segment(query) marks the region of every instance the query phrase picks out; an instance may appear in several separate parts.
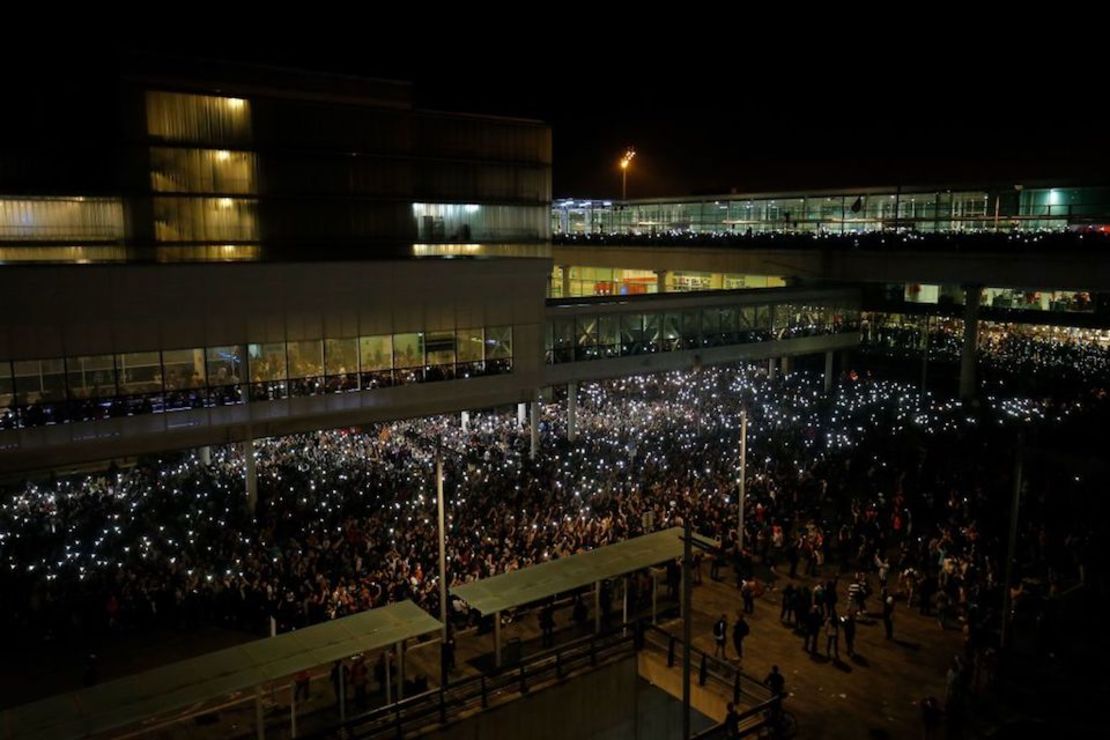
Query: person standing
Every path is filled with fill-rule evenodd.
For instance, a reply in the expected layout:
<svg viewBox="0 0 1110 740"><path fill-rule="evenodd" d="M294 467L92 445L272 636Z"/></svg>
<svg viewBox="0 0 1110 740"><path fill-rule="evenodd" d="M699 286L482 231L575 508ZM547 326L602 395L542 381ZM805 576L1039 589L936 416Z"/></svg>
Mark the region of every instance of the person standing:
<svg viewBox="0 0 1110 740"><path fill-rule="evenodd" d="M714 656L727 659L726 648L727 624L726 615L722 614L720 618L714 625L713 630L713 634L715 645L714 652Z"/></svg>
<svg viewBox="0 0 1110 740"><path fill-rule="evenodd" d="M754 585L752 580L748 579L743 582L741 589L744 613L749 614L754 614Z"/></svg>
<svg viewBox="0 0 1110 740"><path fill-rule="evenodd" d="M846 616L842 618L842 624L847 653L851 657L855 657L854 643L856 632L856 623L854 611L849 610Z"/></svg>
<svg viewBox="0 0 1110 740"><path fill-rule="evenodd" d="M787 584L782 595L782 605L780 613L780 622L787 623L796 622L794 617L796 593L793 584Z"/></svg>
<svg viewBox="0 0 1110 740"><path fill-rule="evenodd" d="M826 657L839 661L839 619L834 612L830 612L826 620L825 628L826 638Z"/></svg>
<svg viewBox="0 0 1110 740"><path fill-rule="evenodd" d="M785 678L780 672L779 666L773 664L772 670L765 679L764 683L771 690L772 694L776 696L785 697Z"/></svg>
<svg viewBox="0 0 1110 740"><path fill-rule="evenodd" d="M734 644L734 648L737 654L738 660L742 660L743 656L743 641L750 633L750 627L744 617L744 613L740 612L737 621L733 627L733 631L732 635Z"/></svg>
<svg viewBox="0 0 1110 740"><path fill-rule="evenodd" d="M886 639L890 640L893 639L893 622L894 600L892 595L889 592L883 591L883 604L882 617L886 634Z"/></svg>
<svg viewBox="0 0 1110 740"><path fill-rule="evenodd" d="M734 704L730 702L727 705L727 710L724 723L725 737L730 739L739 738L740 716L736 710Z"/></svg>

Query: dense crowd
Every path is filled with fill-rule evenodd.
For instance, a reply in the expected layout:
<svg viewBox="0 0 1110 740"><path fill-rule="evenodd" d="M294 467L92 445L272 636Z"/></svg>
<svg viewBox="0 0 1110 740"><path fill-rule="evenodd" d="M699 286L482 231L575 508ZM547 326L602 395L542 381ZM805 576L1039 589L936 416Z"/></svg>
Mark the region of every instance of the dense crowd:
<svg viewBox="0 0 1110 740"><path fill-rule="evenodd" d="M749 550L738 556L744 564L790 562L812 573L825 561L839 563L840 572L874 571L883 558L893 558L892 573L914 572L916 592L946 592L952 617L972 621L1000 586L1000 548L1006 521L998 502L1009 484L1013 429L1058 423L1074 410L1020 399L993 399L975 412L952 401L921 404L912 386L884 381L846 381L829 397L820 391L820 379L799 372L770 384L762 374L741 369L719 369L627 379L583 386L580 399L580 437L567 443L561 406L549 405L543 421L541 455L530 461L527 433L510 414L476 414L466 431L452 416L257 441L259 503L255 513L247 511L241 457L235 447L215 448L207 465L195 454L148 459L131 468L28 482L4 493L0 510L0 563L6 626L39 636L215 622L262 632L272 616L283 630L411 597L435 613L437 605L434 458L439 449L445 458L450 578L457 583L560 557L691 519L696 528L731 547L735 536L738 412L742 403L750 412L746 530ZM1043 531L1024 532L1029 558L1047 584L1078 576L1088 533L1073 521L1044 518Z"/></svg>
<svg viewBox="0 0 1110 740"><path fill-rule="evenodd" d="M981 322L977 354L979 366L984 372L1012 378L1038 378L1051 381L1058 387L1065 381L1086 385L1110 383L1110 349L1099 331L1091 330L1012 325ZM924 317L915 317L908 321L894 321L877 314L866 315L861 327L861 349L919 363L926 344ZM963 343L963 321L950 319L932 319L929 324L928 349L930 361L955 363L960 360Z"/></svg>
<svg viewBox="0 0 1110 740"><path fill-rule="evenodd" d="M786 223L773 230L754 232L750 229L739 231L726 230L694 232L684 229L659 231L646 234L557 234L552 236L554 244L585 245L651 246L656 245L744 248L777 248L819 249L981 252L1033 252L1045 249L1075 251L1104 250L1110 240L1110 234L1098 229L1044 230L1010 231L1008 222L1003 222L1001 229L967 230L930 232L881 230L861 232L810 231L793 228Z"/></svg>

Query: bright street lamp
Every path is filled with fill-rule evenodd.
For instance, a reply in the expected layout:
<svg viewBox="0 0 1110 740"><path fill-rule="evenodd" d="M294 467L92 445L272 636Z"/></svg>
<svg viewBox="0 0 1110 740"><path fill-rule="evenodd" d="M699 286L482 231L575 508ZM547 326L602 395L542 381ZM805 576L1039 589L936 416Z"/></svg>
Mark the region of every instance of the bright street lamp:
<svg viewBox="0 0 1110 740"><path fill-rule="evenodd" d="M630 164L636 153L632 147L628 147L620 161L620 166L622 174L622 200L627 200L627 172Z"/></svg>

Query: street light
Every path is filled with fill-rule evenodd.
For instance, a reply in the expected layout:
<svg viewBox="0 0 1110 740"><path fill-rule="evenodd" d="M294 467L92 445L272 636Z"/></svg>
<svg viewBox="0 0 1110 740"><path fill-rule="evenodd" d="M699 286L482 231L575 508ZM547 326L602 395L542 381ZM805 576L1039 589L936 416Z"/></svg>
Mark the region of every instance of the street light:
<svg viewBox="0 0 1110 740"><path fill-rule="evenodd" d="M627 200L627 172L633 158L635 157L636 153L632 147L628 147L625 152L620 162L620 166L622 174L622 200Z"/></svg>

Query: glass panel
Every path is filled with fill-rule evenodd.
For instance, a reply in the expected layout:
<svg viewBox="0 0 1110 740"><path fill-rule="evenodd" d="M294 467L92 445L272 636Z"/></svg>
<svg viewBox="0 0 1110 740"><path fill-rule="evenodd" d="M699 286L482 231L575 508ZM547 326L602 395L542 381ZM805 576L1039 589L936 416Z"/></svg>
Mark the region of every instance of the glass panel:
<svg viewBox="0 0 1110 740"><path fill-rule="evenodd" d="M206 382L205 353L203 349L191 349L171 350L162 352L165 393L165 404L167 409L192 408L201 408L204 404L204 389Z"/></svg>
<svg viewBox="0 0 1110 740"><path fill-rule="evenodd" d="M68 198L49 198L15 199L0 197L0 240L37 241L114 241L124 238L124 218L122 202L117 199L76 197Z"/></svg>
<svg viewBox="0 0 1110 740"><path fill-rule="evenodd" d="M484 350L485 336L482 328L474 329L459 329L456 333L456 344L457 360L460 364L480 362L484 359Z"/></svg>
<svg viewBox="0 0 1110 740"><path fill-rule="evenodd" d="M324 387L323 344L322 339L290 341L286 343L288 374L290 381L290 394L294 396L304 396L315 395L323 391Z"/></svg>
<svg viewBox="0 0 1110 740"><path fill-rule="evenodd" d="M17 405L25 407L21 412L21 421L24 426L34 426L65 421L66 380L64 359L50 359L46 360L16 361L12 364L14 375L15 394Z"/></svg>
<svg viewBox="0 0 1110 740"><path fill-rule="evenodd" d="M503 326L501 327L491 327L486 329L486 355L487 359L511 359L513 355L512 352L512 326Z"/></svg>
<svg viewBox="0 0 1110 740"><path fill-rule="evenodd" d="M251 128L250 103L244 99L184 94L149 90L146 94L147 132L154 138L177 141L190 141L220 143L243 142L250 140Z"/></svg>
<svg viewBox="0 0 1110 740"><path fill-rule="evenodd" d="M393 386L393 335L362 336L359 340L361 388L366 389Z"/></svg>
<svg viewBox="0 0 1110 740"><path fill-rule="evenodd" d="M356 337L341 339L324 339L325 373L327 377L327 391L332 392L339 392L358 389L358 354L359 350L358 341Z"/></svg>
<svg viewBox="0 0 1110 740"><path fill-rule="evenodd" d="M682 345L684 349L694 349L700 347L699 321L700 313L697 309L686 310L682 314Z"/></svg>
<svg viewBox="0 0 1110 740"><path fill-rule="evenodd" d="M619 356L621 343L620 330L620 315L601 315L599 319L598 339L600 352L603 357L614 357Z"/></svg>
<svg viewBox="0 0 1110 740"><path fill-rule="evenodd" d="M738 333L738 312L736 308L731 307L719 308L719 314L721 341L724 344L733 344L739 342Z"/></svg>
<svg viewBox="0 0 1110 740"><path fill-rule="evenodd" d="M644 336L645 350L649 352L658 352L662 351L662 314L654 313L650 313L645 316L644 325Z"/></svg>
<svg viewBox="0 0 1110 740"><path fill-rule="evenodd" d="M710 309L703 309L701 319L702 323L701 327L702 331L702 346L718 346L720 343L720 325L718 309L712 308Z"/></svg>
<svg viewBox="0 0 1110 740"><path fill-rule="evenodd" d="M163 148L151 148L151 188L157 192L189 192L200 193L253 194L255 190L255 157L254 153L241 151Z"/></svg>
<svg viewBox="0 0 1110 740"><path fill-rule="evenodd" d="M81 356L66 359L67 381L70 399L101 398L116 396L116 382L113 355L101 355L99 356Z"/></svg>
<svg viewBox="0 0 1110 740"><path fill-rule="evenodd" d="M282 381L287 378L286 355L285 343L279 342L255 344L248 344L250 376L252 383L257 383L271 381Z"/></svg>
<svg viewBox="0 0 1110 740"><path fill-rule="evenodd" d="M427 366L425 379L429 381L450 379L454 377L454 367L456 351L455 343L456 339L454 331L437 331L426 333L425 340L426 362Z"/></svg>
<svg viewBox="0 0 1110 740"><path fill-rule="evenodd" d="M554 319L552 323L554 360L556 363L573 361L574 357L575 335L575 321L572 317Z"/></svg>
<svg viewBox="0 0 1110 740"><path fill-rule="evenodd" d="M116 357L120 395L139 395L155 393L161 393L163 389L163 379L160 352L143 352L120 354Z"/></svg>
<svg viewBox="0 0 1110 740"><path fill-rule="evenodd" d="M14 385L11 362L0 362L0 429L7 429L12 428L16 425Z"/></svg>
<svg viewBox="0 0 1110 740"><path fill-rule="evenodd" d="M677 313L668 313L664 315L663 338L663 351L675 351L681 349L682 345L681 325L682 321L681 314Z"/></svg>
<svg viewBox="0 0 1110 740"><path fill-rule="evenodd" d="M285 397L287 372L286 347L284 342L272 342L274 343L248 344L248 358L249 364L251 401L273 400Z"/></svg>
<svg viewBox="0 0 1110 740"><path fill-rule="evenodd" d="M489 327L485 329L485 372L489 374L507 373L511 372L513 360L512 326L502 326L500 327Z"/></svg>
<svg viewBox="0 0 1110 740"><path fill-rule="evenodd" d="M576 336L575 359L580 360L594 359L599 356L597 345L598 335L598 321L596 316L580 316L575 318L576 324Z"/></svg>
<svg viewBox="0 0 1110 740"><path fill-rule="evenodd" d="M242 401L241 390L242 379L246 371L245 363L246 348L242 345L211 347L206 349L206 359L208 384L212 390L211 397L216 404L238 403Z"/></svg>
<svg viewBox="0 0 1110 740"><path fill-rule="evenodd" d="M396 382L401 383L421 382L424 378L424 333L419 333L393 334L393 356L395 372L394 377Z"/></svg>
<svg viewBox="0 0 1110 740"><path fill-rule="evenodd" d="M645 352L645 347L643 339L643 324L644 318L642 314L623 314L621 318L621 355L624 356L641 354Z"/></svg>

